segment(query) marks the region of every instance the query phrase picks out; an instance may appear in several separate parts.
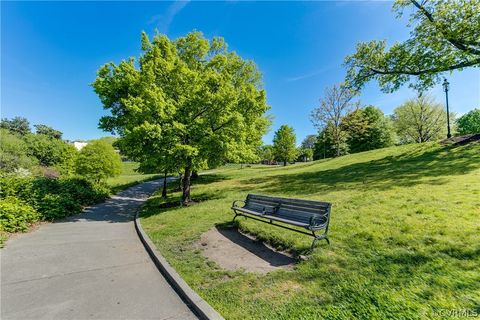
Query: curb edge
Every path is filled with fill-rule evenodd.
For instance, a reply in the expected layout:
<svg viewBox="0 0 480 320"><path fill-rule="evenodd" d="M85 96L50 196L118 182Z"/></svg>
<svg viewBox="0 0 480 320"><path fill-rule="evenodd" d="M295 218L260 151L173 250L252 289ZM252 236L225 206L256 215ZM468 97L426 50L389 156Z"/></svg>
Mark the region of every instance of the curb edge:
<svg viewBox="0 0 480 320"><path fill-rule="evenodd" d="M158 251L156 247L142 228L139 216L140 209L135 214L134 224L135 222L135 228L140 239L146 250L159 271L163 275L164 275L175 290L189 305L193 310L201 319L210 320L224 320L224 318L192 289Z"/></svg>

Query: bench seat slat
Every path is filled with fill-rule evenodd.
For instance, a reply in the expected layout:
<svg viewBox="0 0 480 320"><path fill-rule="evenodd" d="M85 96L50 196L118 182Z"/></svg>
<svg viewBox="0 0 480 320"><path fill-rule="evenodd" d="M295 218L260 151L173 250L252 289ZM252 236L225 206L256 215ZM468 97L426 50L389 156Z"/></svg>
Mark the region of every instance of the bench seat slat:
<svg viewBox="0 0 480 320"><path fill-rule="evenodd" d="M290 224L295 225L301 227L307 228L309 227L309 223L304 223L299 221L295 221L280 217L266 214L264 215L260 213L243 208L236 207L232 208L232 209L245 213L260 217L267 219L273 220Z"/></svg>

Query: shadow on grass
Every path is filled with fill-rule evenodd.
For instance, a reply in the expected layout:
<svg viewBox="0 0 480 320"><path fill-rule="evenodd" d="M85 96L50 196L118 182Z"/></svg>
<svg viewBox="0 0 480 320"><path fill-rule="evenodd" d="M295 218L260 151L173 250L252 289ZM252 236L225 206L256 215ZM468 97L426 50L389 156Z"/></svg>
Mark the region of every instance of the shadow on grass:
<svg viewBox="0 0 480 320"><path fill-rule="evenodd" d="M311 172L288 174L243 180L244 184L256 184L269 183L264 186L260 186L259 190L267 192L278 193L287 192L291 194L312 194L323 190L336 189L362 188L367 189L386 189L399 186L406 187L423 183L436 185L444 183L446 176L466 174L480 167L480 151L472 145L467 146L436 148L426 152L420 150L402 154L398 156L390 156L376 160L348 165L335 169Z"/></svg>

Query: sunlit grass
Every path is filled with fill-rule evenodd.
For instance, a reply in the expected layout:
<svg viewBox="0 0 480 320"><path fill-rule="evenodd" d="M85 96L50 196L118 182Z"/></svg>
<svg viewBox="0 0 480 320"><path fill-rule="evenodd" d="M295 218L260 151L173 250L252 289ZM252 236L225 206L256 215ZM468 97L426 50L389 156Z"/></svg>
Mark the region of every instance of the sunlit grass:
<svg viewBox="0 0 480 320"><path fill-rule="evenodd" d="M414 319L437 318L434 313L446 309L464 309L480 313L480 143L451 148L429 143L389 148L351 155L340 158L284 167L255 166L241 169L237 166L217 169L201 177L193 184L193 197L200 200L198 204L188 207L161 208L162 198L153 197L143 209L142 224L161 252L193 288L227 319L355 319ZM216 225L229 222L232 218L230 207L233 200L245 198L249 192L328 201L333 204L329 236L332 244L321 243L306 261L299 262L292 271L276 271L265 275L226 271L205 259L193 244L201 234ZM239 228L279 248L305 254L310 244L311 238L251 220L239 218ZM180 194L172 192L168 201L177 201Z"/></svg>
<svg viewBox="0 0 480 320"><path fill-rule="evenodd" d="M161 176L157 174L143 174L136 171L138 167L138 163L134 162L122 162L122 173L118 176L113 178L109 178L107 181L108 186L112 187L112 194L120 191L139 182L146 181L157 178L160 178Z"/></svg>

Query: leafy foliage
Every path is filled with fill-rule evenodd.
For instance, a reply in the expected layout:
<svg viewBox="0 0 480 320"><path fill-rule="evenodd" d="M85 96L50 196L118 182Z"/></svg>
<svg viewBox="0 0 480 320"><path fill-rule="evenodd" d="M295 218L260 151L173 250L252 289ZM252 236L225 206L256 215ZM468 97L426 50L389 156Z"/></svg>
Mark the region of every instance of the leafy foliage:
<svg viewBox="0 0 480 320"><path fill-rule="evenodd" d="M6 129L13 133L18 134L23 136L24 135L31 133L30 125L29 121L25 118L21 117L15 117L11 119L3 118L0 123L0 128L2 129Z"/></svg>
<svg viewBox="0 0 480 320"><path fill-rule="evenodd" d="M0 231L13 232L26 231L31 224L39 220L39 215L36 210L25 202L15 197L7 197L0 200Z"/></svg>
<svg viewBox="0 0 480 320"><path fill-rule="evenodd" d="M442 105L435 103L432 98L426 96L423 96L411 99L395 109L393 117L394 125L401 143L409 143L433 141L438 140L446 136L447 126L446 112ZM453 114L449 117L453 119Z"/></svg>
<svg viewBox="0 0 480 320"><path fill-rule="evenodd" d="M385 116L381 110L372 106L366 106L368 107L358 109L346 115L343 121L342 125L347 133L348 134L347 143L349 147L349 152L354 153L392 146L395 141L395 132L391 120Z"/></svg>
<svg viewBox="0 0 480 320"><path fill-rule="evenodd" d="M294 161L297 156L296 139L295 133L293 128L287 125L282 125L275 133L273 140L273 149L274 155L276 160L283 162L286 167L288 162Z"/></svg>
<svg viewBox="0 0 480 320"><path fill-rule="evenodd" d="M4 172L14 172L14 171L22 168L25 169L29 169L37 164L37 160L29 155L28 149L29 149L27 145L23 139L17 135L13 134L8 130L4 129L0 129L0 170Z"/></svg>
<svg viewBox="0 0 480 320"><path fill-rule="evenodd" d="M339 135L335 135L335 131L332 124L328 123L320 132L317 137L313 155L313 159L316 160L320 159L340 156L348 154L349 148L347 141L348 137L347 132L343 130L339 132Z"/></svg>
<svg viewBox="0 0 480 320"><path fill-rule="evenodd" d="M56 167L66 174L72 174L74 167L74 162L77 155L77 150L71 145L63 141L44 134L29 134L25 136L25 140L28 145L28 154L37 159L41 166Z"/></svg>
<svg viewBox="0 0 480 320"><path fill-rule="evenodd" d="M347 69L346 81L348 85L358 90L371 80L377 80L383 92L392 92L400 88L403 84L410 83L410 87L423 91L439 83L442 74L448 71L480 66L480 2L476 0L464 0L460 1L440 0L425 1L409 0L396 0L393 8L400 17L404 11L411 12L408 26L412 28L409 39L401 43L396 43L387 49L387 44L385 40L358 43L355 53L344 58Z"/></svg>
<svg viewBox="0 0 480 320"><path fill-rule="evenodd" d="M456 121L458 133L461 135L480 133L480 109L474 109L460 117Z"/></svg>
<svg viewBox="0 0 480 320"><path fill-rule="evenodd" d="M103 186L99 185L95 185L81 178L71 178L51 179L43 177L21 177L17 175L5 175L0 178L0 199L8 199L14 197L27 204L40 214L39 218L46 220L52 220L61 218L79 212L83 207L105 199L109 195L109 190Z"/></svg>
<svg viewBox="0 0 480 320"><path fill-rule="evenodd" d="M80 151L76 161L76 172L90 180L96 182L104 181L105 179L119 175L121 172L121 160L119 156L111 145L104 141L98 140L91 142L83 148Z"/></svg>
<svg viewBox="0 0 480 320"><path fill-rule="evenodd" d="M301 144L301 148L306 149L314 149L315 144L317 139L317 135L307 135L304 140L303 140Z"/></svg>
<svg viewBox="0 0 480 320"><path fill-rule="evenodd" d="M62 132L52 128L46 125L40 124L36 124L38 125L34 125L34 126L36 130L36 134L48 136L48 137L53 139L57 139L61 140L62 138Z"/></svg>
<svg viewBox="0 0 480 320"><path fill-rule="evenodd" d="M263 145L258 148L258 156L260 159L261 160L265 160L269 162L273 161L275 158L274 153L274 149L272 145Z"/></svg>
<svg viewBox="0 0 480 320"><path fill-rule="evenodd" d="M144 32L142 36L142 54L138 60L131 58L116 65L112 63L102 66L98 71L93 87L103 103L104 108L110 110L111 114L100 119L100 127L108 131L118 133L121 138L118 144L120 148L130 159L140 162L142 168L150 168L164 164L165 166L156 169L161 172L176 166L184 171L182 202L187 203L190 199L190 172L209 166L214 166L229 161L233 162L248 161L256 158L256 148L261 145L261 138L270 123L264 115L269 107L266 103L266 95L261 80L261 75L253 62L244 60L235 53L227 50L227 46L222 38L214 38L210 41L199 32L192 32L173 41L160 34L154 35L152 42Z"/></svg>

